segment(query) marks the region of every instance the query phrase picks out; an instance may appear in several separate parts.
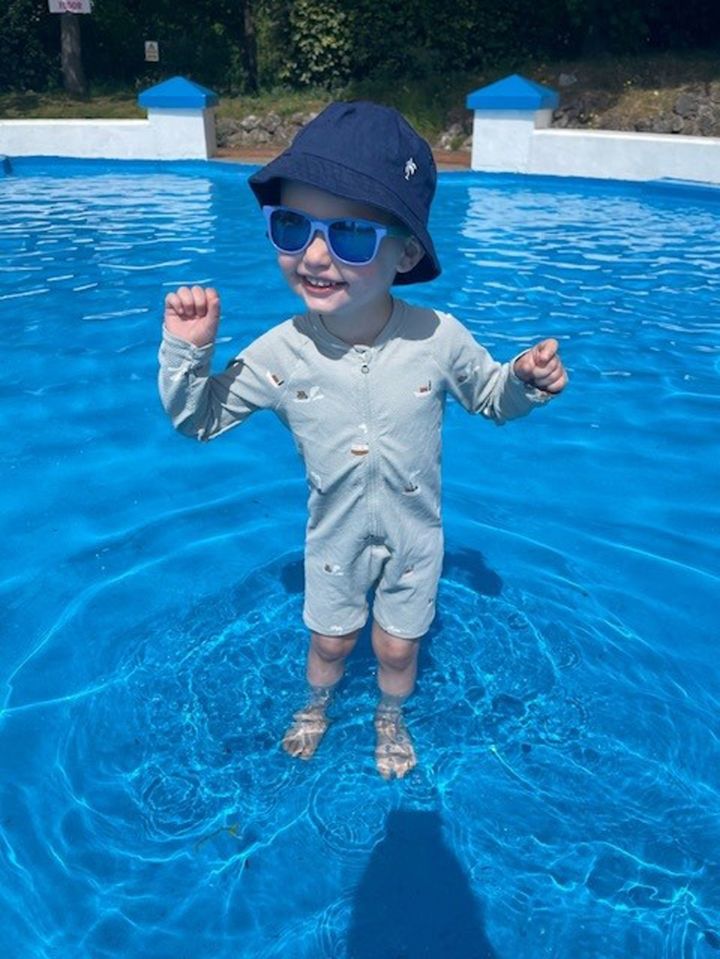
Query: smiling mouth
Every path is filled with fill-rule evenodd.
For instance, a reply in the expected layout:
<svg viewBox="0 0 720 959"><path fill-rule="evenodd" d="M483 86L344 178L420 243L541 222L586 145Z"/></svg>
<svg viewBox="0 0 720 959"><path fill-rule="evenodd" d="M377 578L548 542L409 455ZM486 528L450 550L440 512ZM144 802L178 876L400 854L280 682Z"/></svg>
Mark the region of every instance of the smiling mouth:
<svg viewBox="0 0 720 959"><path fill-rule="evenodd" d="M304 286L314 292L323 293L338 289L347 285L343 282L336 282L325 279L298 274Z"/></svg>

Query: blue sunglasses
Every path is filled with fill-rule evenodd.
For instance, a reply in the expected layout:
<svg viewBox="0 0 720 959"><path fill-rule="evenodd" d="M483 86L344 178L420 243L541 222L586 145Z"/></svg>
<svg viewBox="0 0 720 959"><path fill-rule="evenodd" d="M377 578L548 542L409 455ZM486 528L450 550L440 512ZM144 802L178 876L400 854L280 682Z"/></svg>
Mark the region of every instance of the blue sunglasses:
<svg viewBox="0 0 720 959"><path fill-rule="evenodd" d="M315 219L300 211L282 206L263 206L262 210L267 222L269 240L279 252L292 255L301 253L309 246L316 233L320 232L334 258L348 265L362 265L370 263L376 255L382 240L385 236L409 236L409 231L368 220L355 218Z"/></svg>

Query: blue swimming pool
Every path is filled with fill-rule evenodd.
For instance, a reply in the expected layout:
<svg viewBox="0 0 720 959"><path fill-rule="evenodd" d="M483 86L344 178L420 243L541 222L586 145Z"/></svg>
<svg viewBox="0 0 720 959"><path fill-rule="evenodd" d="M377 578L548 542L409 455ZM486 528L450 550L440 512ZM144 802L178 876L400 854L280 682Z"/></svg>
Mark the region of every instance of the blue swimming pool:
<svg viewBox="0 0 720 959"><path fill-rule="evenodd" d="M367 641L356 650L334 709L335 721L314 760L302 765L277 747L302 686L306 637L300 620L305 482L291 439L268 413L207 446L174 435L155 395L156 356L162 295L181 283L213 283L225 303L217 367L296 305L282 285L246 184L249 168L223 164L119 164L26 160L0 181L0 297L6 354L1 370L3 510L0 759L0 902L7 959L146 959L389 959L427 957L518 959L686 959L720 956L720 672L717 666L720 505L720 196L687 188L454 174L442 176L433 227L445 272L436 283L408 291L408 299L452 310L502 360L543 335L559 338L572 379L568 392L549 408L499 430L448 406L444 470L447 553L436 623L422 650L418 689L408 713L421 764L404 782L384 783L373 764L374 665Z"/></svg>

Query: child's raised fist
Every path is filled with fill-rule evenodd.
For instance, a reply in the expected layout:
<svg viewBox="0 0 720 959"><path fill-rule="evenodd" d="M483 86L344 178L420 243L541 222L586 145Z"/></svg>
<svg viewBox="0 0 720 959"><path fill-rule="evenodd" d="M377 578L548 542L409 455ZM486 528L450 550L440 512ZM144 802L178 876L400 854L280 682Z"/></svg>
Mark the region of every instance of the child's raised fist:
<svg viewBox="0 0 720 959"><path fill-rule="evenodd" d="M567 384L568 378L558 351L558 342L554 339L546 339L537 344L517 358L514 365L515 375L524 382L534 386L546 392L553 394L561 392Z"/></svg>
<svg viewBox="0 0 720 959"><path fill-rule="evenodd" d="M216 289L193 286L192 288L182 287L165 297L164 325L170 333L196 346L201 347L214 342L219 324L220 310L220 299Z"/></svg>

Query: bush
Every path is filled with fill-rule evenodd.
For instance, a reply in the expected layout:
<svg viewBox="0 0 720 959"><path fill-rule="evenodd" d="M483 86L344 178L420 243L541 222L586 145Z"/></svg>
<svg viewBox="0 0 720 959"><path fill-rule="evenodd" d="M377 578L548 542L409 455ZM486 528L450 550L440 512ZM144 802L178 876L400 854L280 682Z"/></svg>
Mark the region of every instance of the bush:
<svg viewBox="0 0 720 959"><path fill-rule="evenodd" d="M720 43L720 3L716 0L634 0L454 0L453 4L436 0L194 0L95 0L92 16L80 16L85 70L91 82L134 84L141 78L183 74L223 93L238 94L263 89L321 87L329 91L382 76L387 86L430 80L442 83L444 76L463 71L480 71L530 58L693 49ZM60 18L47 12L46 0L7 0L0 8L0 87L17 90L57 88L60 81ZM161 61L157 66L144 63L144 39L159 41Z"/></svg>
<svg viewBox="0 0 720 959"><path fill-rule="evenodd" d="M44 90L57 87L60 82L60 17L50 17L46 0L9 0L0 14L0 89L11 90Z"/></svg>

